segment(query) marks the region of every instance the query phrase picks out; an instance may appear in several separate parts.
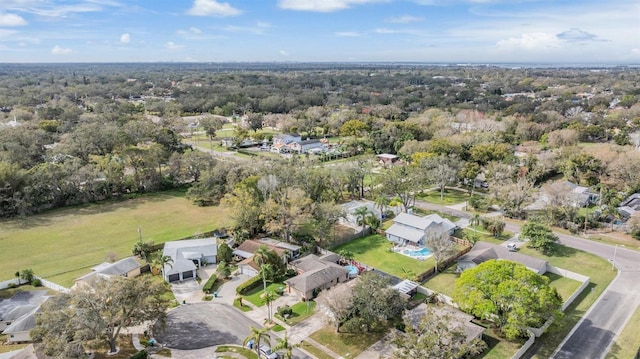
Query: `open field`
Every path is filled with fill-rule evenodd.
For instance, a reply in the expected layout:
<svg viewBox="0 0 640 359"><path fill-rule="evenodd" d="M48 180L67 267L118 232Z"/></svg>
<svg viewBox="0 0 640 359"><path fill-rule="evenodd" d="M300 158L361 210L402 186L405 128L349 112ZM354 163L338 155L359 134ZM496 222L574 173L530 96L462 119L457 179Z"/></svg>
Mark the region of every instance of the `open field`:
<svg viewBox="0 0 640 359"><path fill-rule="evenodd" d="M378 235L370 235L365 237L359 238L338 247L333 250L337 252L344 250L352 252L355 260L362 263L393 275L400 277L414 276L426 271L434 266L434 261L432 257L422 261L397 253L389 251L394 246L384 236Z"/></svg>
<svg viewBox="0 0 640 359"><path fill-rule="evenodd" d="M184 198L184 193L177 191L170 191L123 201L116 201L66 208L24 218L0 221L0 245L2 252L0 263L0 280L12 279L16 271L28 268L34 269L35 274L65 286L72 286L74 278L88 272L90 267L103 262L108 254L113 252L120 258L130 255L132 246L138 239L138 226L142 231L143 240L152 240L158 243L184 238L213 230L227 225L227 217L222 207L199 207Z"/></svg>

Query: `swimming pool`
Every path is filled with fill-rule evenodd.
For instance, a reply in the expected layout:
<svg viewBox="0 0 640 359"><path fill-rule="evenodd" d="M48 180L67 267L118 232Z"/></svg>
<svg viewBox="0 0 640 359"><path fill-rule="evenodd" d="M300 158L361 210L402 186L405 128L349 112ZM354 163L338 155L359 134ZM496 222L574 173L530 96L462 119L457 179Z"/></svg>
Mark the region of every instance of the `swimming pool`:
<svg viewBox="0 0 640 359"><path fill-rule="evenodd" d="M359 271L357 267L352 265L348 265L344 267L349 271L349 275L350 277L354 277L359 274Z"/></svg>
<svg viewBox="0 0 640 359"><path fill-rule="evenodd" d="M402 253L408 256L415 257L426 257L431 255L432 254L428 248L424 247L419 250L411 250L405 249Z"/></svg>

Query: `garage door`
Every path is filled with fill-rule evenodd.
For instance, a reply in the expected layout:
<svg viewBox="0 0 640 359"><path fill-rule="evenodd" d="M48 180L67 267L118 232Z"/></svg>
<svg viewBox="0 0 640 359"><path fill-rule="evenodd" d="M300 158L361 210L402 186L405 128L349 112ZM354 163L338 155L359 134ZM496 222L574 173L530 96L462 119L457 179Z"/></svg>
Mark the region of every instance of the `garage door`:
<svg viewBox="0 0 640 359"><path fill-rule="evenodd" d="M170 274L168 278L169 283L170 282L177 281L180 279L179 274Z"/></svg>
<svg viewBox="0 0 640 359"><path fill-rule="evenodd" d="M194 272L192 271L186 271L182 273L183 279L193 278L194 276Z"/></svg>

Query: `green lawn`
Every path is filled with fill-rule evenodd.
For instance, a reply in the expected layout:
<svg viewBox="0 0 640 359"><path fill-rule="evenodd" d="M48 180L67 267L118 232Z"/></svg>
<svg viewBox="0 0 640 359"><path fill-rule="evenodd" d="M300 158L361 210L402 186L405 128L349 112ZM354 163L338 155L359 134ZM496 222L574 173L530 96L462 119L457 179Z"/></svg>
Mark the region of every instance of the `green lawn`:
<svg viewBox="0 0 640 359"><path fill-rule="evenodd" d="M421 216L425 216L433 214L438 214L440 217L449 219L453 222L460 220L460 218L456 216L450 215L436 211L424 209L416 207L414 207L413 212L416 215Z"/></svg>
<svg viewBox="0 0 640 359"><path fill-rule="evenodd" d="M490 328L485 330L483 335L483 339L488 346L488 350L482 353L478 358L489 359L510 359L517 350L519 350L525 340L513 342L507 341L501 338L496 330Z"/></svg>
<svg viewBox="0 0 640 359"><path fill-rule="evenodd" d="M316 347L310 343L303 340L303 341L300 342L299 347L300 348L310 353L314 356L319 359L334 359L334 358L322 350Z"/></svg>
<svg viewBox="0 0 640 359"><path fill-rule="evenodd" d="M416 197L421 200L432 203L442 205L448 205L460 203L464 202L468 200L468 193L466 192L454 189L445 189L444 193L444 197L445 198L441 199L441 194L439 190L431 190L420 194Z"/></svg>
<svg viewBox="0 0 640 359"><path fill-rule="evenodd" d="M453 264L444 271L435 276L432 277L421 285L425 287L450 297L452 298L455 287L455 282L459 275L456 271L456 266L457 265Z"/></svg>
<svg viewBox="0 0 640 359"><path fill-rule="evenodd" d="M262 298L262 294L264 293L264 287L261 282L260 285L246 293L243 298L258 307L259 307L265 304ZM279 281L275 283L267 283L267 292L274 292L280 287L284 288L287 286Z"/></svg>
<svg viewBox="0 0 640 359"><path fill-rule="evenodd" d="M550 286L555 288L564 300L570 297L580 286L581 282L565 277L552 273L545 273L544 275L550 279Z"/></svg>
<svg viewBox="0 0 640 359"><path fill-rule="evenodd" d="M224 345L216 347L216 353L220 353L215 357L220 359L225 358L238 358L238 355L247 359L258 359L258 357L254 351L247 348L241 346L231 345ZM224 355L228 353L231 355Z"/></svg>
<svg viewBox="0 0 640 359"><path fill-rule="evenodd" d="M334 249L335 252L346 250L354 254L354 259L362 263L388 273L399 277L414 276L422 273L434 266L434 261L431 257L423 261L417 260L401 254L390 251L393 246L384 236L376 234L356 239L340 246Z"/></svg>
<svg viewBox="0 0 640 359"><path fill-rule="evenodd" d="M301 302L294 304L291 308L293 311L292 315L286 320L277 314L275 316L282 320L291 326L293 326L305 319L313 315L316 305L315 301L311 301L307 302Z"/></svg>
<svg viewBox="0 0 640 359"><path fill-rule="evenodd" d="M640 335L638 334L640 331L640 307L638 307L613 345L605 359L614 359L633 358L640 347Z"/></svg>
<svg viewBox="0 0 640 359"><path fill-rule="evenodd" d="M335 328L331 327L325 327L310 335L310 338L325 346L335 353L340 355L345 358L354 358L381 339L387 332L386 331L363 333L336 333Z"/></svg>
<svg viewBox="0 0 640 359"><path fill-rule="evenodd" d="M141 228L144 240L153 240L157 243L188 237L228 225L228 220L224 210L219 207L199 207L184 198L184 193L177 191L170 191L123 201L116 201L66 208L24 218L0 221L0 243L2 243L2 260L0 260L0 280L11 279L16 271L28 268L34 269L35 274L65 286L72 285L74 279L89 271L91 267L104 261L108 253L114 253L120 258L130 255L132 246L138 239L137 228Z"/></svg>

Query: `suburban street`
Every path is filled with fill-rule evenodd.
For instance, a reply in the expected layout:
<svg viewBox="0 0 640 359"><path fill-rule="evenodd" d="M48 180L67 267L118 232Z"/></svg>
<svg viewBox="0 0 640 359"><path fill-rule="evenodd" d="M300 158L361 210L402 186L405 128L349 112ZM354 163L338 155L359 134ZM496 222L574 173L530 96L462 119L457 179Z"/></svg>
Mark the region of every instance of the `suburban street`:
<svg viewBox="0 0 640 359"><path fill-rule="evenodd" d="M640 252L633 251L620 246L614 246L560 233L556 233L561 244L593 254L612 262L615 255L615 265L619 271L617 276L556 350L553 357L558 359L571 358L602 358L607 354L614 342L640 303L640 283L636 280L640 267ZM469 213L455 209L422 201L416 200L416 206L445 213L467 219L471 217ZM520 227L517 223L506 222L506 230L516 233L520 232ZM524 357L529 357L535 353L529 353Z"/></svg>

